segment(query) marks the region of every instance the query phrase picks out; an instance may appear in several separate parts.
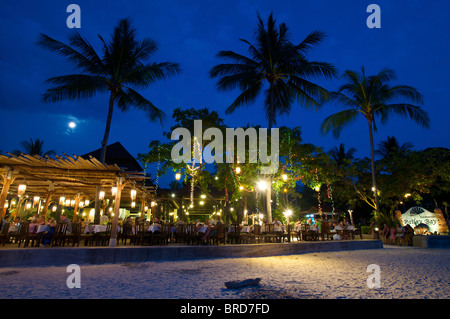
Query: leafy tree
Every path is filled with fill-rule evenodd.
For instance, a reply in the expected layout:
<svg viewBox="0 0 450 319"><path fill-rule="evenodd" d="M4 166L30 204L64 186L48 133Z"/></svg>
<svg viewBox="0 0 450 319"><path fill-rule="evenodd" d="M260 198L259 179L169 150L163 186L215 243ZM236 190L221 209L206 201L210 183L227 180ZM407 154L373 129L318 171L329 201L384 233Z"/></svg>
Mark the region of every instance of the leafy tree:
<svg viewBox="0 0 450 319"><path fill-rule="evenodd" d="M396 154L401 154L406 152L412 149L413 147L412 143L407 142L401 145L395 137L388 136L386 140L382 141L378 144L378 149L374 153L384 158L388 158L393 156Z"/></svg>
<svg viewBox="0 0 450 319"><path fill-rule="evenodd" d="M105 163L106 150L114 107L115 105L123 112L133 107L144 112L151 121L162 120L164 116L164 112L158 108L151 102L138 93L135 88L145 88L157 81L179 72L179 65L171 62L151 63L146 63L155 53L159 47L154 40L147 38L140 41L136 39L136 29L132 25L130 18L120 20L115 28L110 42L106 42L99 34L100 39L103 44L101 56L96 52L90 43L77 32L73 33L69 39L69 46L46 35L41 34L38 44L68 59L82 73L52 77L46 81L55 86L47 90L43 96L43 101L47 103L89 98L101 93L109 93L108 111L100 158L101 162Z"/></svg>
<svg viewBox="0 0 450 319"><path fill-rule="evenodd" d="M29 138L29 141L22 141L21 143L23 147L23 151L18 150L14 150L12 153L16 155L18 155L22 153L31 155L46 156L50 156L55 155L55 151L51 150L44 152L43 147L44 141L39 139L35 139Z"/></svg>
<svg viewBox="0 0 450 319"><path fill-rule="evenodd" d="M319 108L322 100L328 96L328 92L323 88L307 79L318 77L332 78L337 74L333 65L323 62L309 61L306 56L307 52L313 47L319 44L325 37L324 33L317 31L311 32L300 44L295 44L290 41L288 27L284 22L278 25L271 12L265 24L258 14L258 24L255 34L255 43L242 39L240 40L248 46L249 57L232 51L220 51L217 56L231 61L231 63L220 64L213 67L210 72L210 78L219 78L217 85L218 91L229 91L238 88L241 92L235 100L226 110L226 114L232 113L237 109L255 102L256 98L263 92L265 97L264 108L268 122L269 131L276 122L276 116L284 114L289 114L296 101L309 108ZM267 211L269 222L272 218L270 201L271 197L271 187L267 187Z"/></svg>
<svg viewBox="0 0 450 319"><path fill-rule="evenodd" d="M336 113L326 118L321 125L321 129L324 134L332 131L334 136L338 137L343 127L354 121L361 115L367 120L369 132L371 155L371 163L372 179L375 208L376 212L379 213L378 193L375 169L373 131L377 129L375 121L376 117L380 117L381 122L385 123L388 119L390 115L395 114L410 118L420 125L425 127L429 127L429 119L428 115L420 106L403 102L394 102L396 99L401 98L419 104L423 104L423 99L421 94L413 87L404 85L398 85L392 86L388 83L395 78L394 71L387 69L380 71L377 75L371 76L367 76L363 67L361 73L348 70L344 73L345 84L340 87L338 91L331 94L331 100L336 101L345 106L350 108Z"/></svg>

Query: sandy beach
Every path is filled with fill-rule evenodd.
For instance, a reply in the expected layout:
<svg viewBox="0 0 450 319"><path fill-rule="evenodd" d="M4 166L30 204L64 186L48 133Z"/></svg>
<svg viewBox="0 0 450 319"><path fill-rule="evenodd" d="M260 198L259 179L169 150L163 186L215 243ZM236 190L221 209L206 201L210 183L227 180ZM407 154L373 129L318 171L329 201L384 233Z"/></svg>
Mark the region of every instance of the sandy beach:
<svg viewBox="0 0 450 319"><path fill-rule="evenodd" d="M130 298L147 299L412 299L450 299L450 250L391 246L386 246L382 249L315 253L272 257L240 258L226 258L206 260L167 262L152 262L80 266L80 288L68 288L67 280L73 273L67 271L67 267L52 267L0 268L0 299L126 299ZM224 282L245 280L251 278L261 278L260 285L238 289L227 289ZM378 265L380 272L380 287L368 287L368 277L374 272L368 271L368 265Z"/></svg>

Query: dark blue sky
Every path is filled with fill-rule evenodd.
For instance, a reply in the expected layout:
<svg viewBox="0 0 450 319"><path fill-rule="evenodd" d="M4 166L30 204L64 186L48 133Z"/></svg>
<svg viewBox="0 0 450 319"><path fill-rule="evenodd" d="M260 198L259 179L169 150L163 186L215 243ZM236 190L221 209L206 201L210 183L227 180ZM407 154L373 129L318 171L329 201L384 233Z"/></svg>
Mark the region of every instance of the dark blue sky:
<svg viewBox="0 0 450 319"><path fill-rule="evenodd" d="M231 115L225 115L224 110L236 97L238 92L217 93L214 80L207 78L210 68L221 61L215 57L220 50L230 50L247 55L247 47L237 39L242 38L252 41L258 13L265 19L272 10L278 22L284 22L288 25L293 43L301 42L312 30L321 30L329 36L324 42L310 51L309 59L333 63L341 73L347 69L359 70L363 65L368 73L373 74L386 67L396 70L398 79L394 83L412 85L425 96L425 109L430 113L431 129L422 129L410 120L394 117L385 125L379 124L379 130L375 135L375 143L394 135L401 143L410 142L418 149L430 147L450 147L448 119L450 111L447 93L450 87L450 41L449 1L415 0L405 1L305 0L279 1L257 0L222 1L171 0L143 1L55 1L41 0L37 1L2 1L0 13L1 28L0 73L0 150L4 153L21 147L20 142L31 137L43 139L45 149L53 149L59 154L84 154L100 147L106 120L108 99L107 95L84 101L43 104L40 99L47 87L44 81L53 76L77 73L65 59L35 45L39 34L44 33L65 43L71 31L66 25L68 4L75 3L81 6L81 34L100 50L97 33L108 39L114 27L121 18L131 17L138 32L138 38L150 37L160 44L153 61L178 62L183 70L182 74L158 83L140 92L166 113L168 120L163 127L158 123L151 123L138 111L122 113L116 109L113 118L109 143L119 141L134 155L147 151L150 140L161 138L161 131L170 129L172 110L177 107L209 108L218 111L229 127L241 127L247 124L266 125L261 99L254 104ZM278 118L278 125L301 126L304 141L321 146L328 150L342 142L348 147L356 147L358 157L369 156L369 142L367 125L363 118L342 131L341 139L321 135L319 128L323 118L337 111L338 107L325 107L317 112L304 110L299 104L289 116ZM371 2L381 6L381 29L368 29L366 8ZM314 81L330 90L336 89L342 82L338 79L331 81ZM74 131L67 128L71 119L78 124Z"/></svg>

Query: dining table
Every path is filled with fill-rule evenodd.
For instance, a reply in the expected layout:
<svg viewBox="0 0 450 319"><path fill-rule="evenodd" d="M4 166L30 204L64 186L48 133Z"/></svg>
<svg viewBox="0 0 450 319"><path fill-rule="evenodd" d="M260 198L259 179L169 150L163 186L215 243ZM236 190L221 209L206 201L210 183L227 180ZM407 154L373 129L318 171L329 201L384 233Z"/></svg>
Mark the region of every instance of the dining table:
<svg viewBox="0 0 450 319"><path fill-rule="evenodd" d="M154 224L152 226L151 224L147 230L149 232L153 233L157 231L160 231L161 230L159 226L160 225Z"/></svg>
<svg viewBox="0 0 450 319"><path fill-rule="evenodd" d="M84 234L90 233L94 233L105 232L107 229L107 225L89 224L91 225L86 225L84 232ZM120 231L120 227L118 225L118 231Z"/></svg>

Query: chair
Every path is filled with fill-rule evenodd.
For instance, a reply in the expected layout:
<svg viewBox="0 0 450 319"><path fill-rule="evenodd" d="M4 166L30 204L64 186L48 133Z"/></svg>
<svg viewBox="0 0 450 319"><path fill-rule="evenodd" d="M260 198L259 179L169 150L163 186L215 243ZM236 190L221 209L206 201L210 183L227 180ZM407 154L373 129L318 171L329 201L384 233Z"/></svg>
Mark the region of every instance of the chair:
<svg viewBox="0 0 450 319"><path fill-rule="evenodd" d="M225 226L223 223L219 223L217 226L217 233L214 235L210 237L210 243L216 244L218 245L220 241L221 242L225 245L226 243L226 231Z"/></svg>
<svg viewBox="0 0 450 319"><path fill-rule="evenodd" d="M195 224L190 223L186 225L185 234L185 240L186 244L196 243L198 242L198 238L196 230Z"/></svg>
<svg viewBox="0 0 450 319"><path fill-rule="evenodd" d="M239 244L240 238L240 226L237 224L233 224L228 228L231 228L231 232L228 232L228 241L231 245L232 244L234 243Z"/></svg>
<svg viewBox="0 0 450 319"><path fill-rule="evenodd" d="M149 235L147 234L146 233L145 224L142 222L136 222L135 227L134 245L143 245L146 241L146 239L149 239Z"/></svg>
<svg viewBox="0 0 450 319"><path fill-rule="evenodd" d="M56 226L55 231L52 238L51 245L54 246L64 246L65 241L66 237L66 233L68 224L63 222L58 222Z"/></svg>
<svg viewBox="0 0 450 319"><path fill-rule="evenodd" d="M325 239L325 235L327 240L333 239L332 238L332 236L330 232L330 224L328 222L324 221L321 226L321 230L318 235L319 235L323 242Z"/></svg>
<svg viewBox="0 0 450 319"><path fill-rule="evenodd" d="M9 243L10 239L9 230L10 222L6 222L8 223L5 223L2 232L0 234L0 242L1 242L4 247L5 245L5 243Z"/></svg>
<svg viewBox="0 0 450 319"><path fill-rule="evenodd" d="M108 245L110 240L111 234L111 229L112 225L109 221L106 225L106 230L95 234L94 235L93 241L95 242L98 247L99 243L103 246Z"/></svg>
<svg viewBox="0 0 450 319"><path fill-rule="evenodd" d="M261 225L257 224L253 226L253 234L252 239L253 237L254 241L259 243L261 242L261 238L263 238L263 234L261 232Z"/></svg>
<svg viewBox="0 0 450 319"><path fill-rule="evenodd" d="M72 233L68 234L66 234L65 238L67 241L67 243L72 243L72 247L74 247L76 243L78 247L81 239L81 222L74 222L76 223L72 223Z"/></svg>
<svg viewBox="0 0 450 319"><path fill-rule="evenodd" d="M174 235L176 244L177 243L183 243L185 240L186 232L186 225L184 224L180 224L176 226L176 230L177 229Z"/></svg>
<svg viewBox="0 0 450 319"><path fill-rule="evenodd" d="M263 239L264 237L265 242L272 242L273 240L277 238L277 234L274 231L274 224L266 224L265 227L263 234Z"/></svg>
<svg viewBox="0 0 450 319"><path fill-rule="evenodd" d="M22 222L18 231L18 246L19 248L23 240L24 244L24 247L27 247L31 240L33 246L39 247L40 242L42 234L38 233L36 234L30 233L29 228L29 222Z"/></svg>
<svg viewBox="0 0 450 319"><path fill-rule="evenodd" d="M278 240L281 242L286 242L284 241L290 242L291 240L292 225L288 224L286 227L284 232L279 232L278 235Z"/></svg>
<svg viewBox="0 0 450 319"><path fill-rule="evenodd" d="M302 241L314 240L317 238L317 234L316 232L311 230L309 224L301 224L300 231L300 237Z"/></svg>
<svg viewBox="0 0 450 319"><path fill-rule="evenodd" d="M122 237L122 244L126 245L127 239L130 239L130 245L135 239L136 235L134 234L133 233L132 229L132 225L133 224L127 223L123 225L121 239Z"/></svg>
<svg viewBox="0 0 450 319"><path fill-rule="evenodd" d="M170 224L166 223L164 223L159 226L160 227L160 231L159 231L152 233L151 238L151 244L157 243L160 245L164 244L168 244L168 240L170 228L169 229Z"/></svg>

